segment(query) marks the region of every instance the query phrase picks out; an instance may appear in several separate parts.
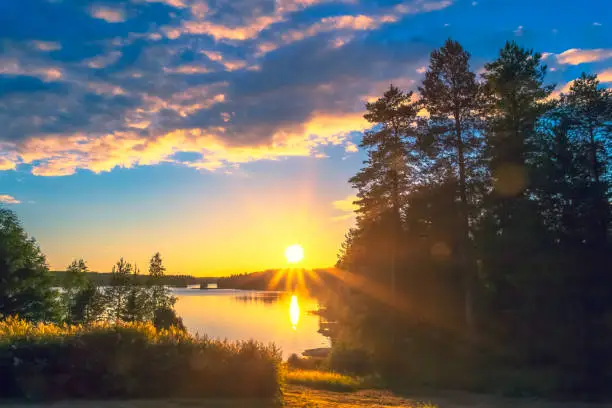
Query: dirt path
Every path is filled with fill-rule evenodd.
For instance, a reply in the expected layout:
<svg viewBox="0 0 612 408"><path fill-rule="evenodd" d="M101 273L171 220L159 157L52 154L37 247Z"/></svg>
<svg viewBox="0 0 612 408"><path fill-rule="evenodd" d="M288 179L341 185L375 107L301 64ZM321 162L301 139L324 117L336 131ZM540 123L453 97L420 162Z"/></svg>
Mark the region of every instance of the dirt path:
<svg viewBox="0 0 612 408"><path fill-rule="evenodd" d="M434 396L427 396L401 397L387 391L367 390L349 393L344 393L316 390L300 386L288 386L285 391L283 400L283 406L289 408L328 408L369 407L373 408L396 407L415 407L426 408L434 406L442 408L612 408L612 404L595 404L552 402L535 400L515 399L484 395L464 393L445 393ZM49 404L16 404L0 401L0 408L40 408L44 407L67 408L250 408L275 408L280 406L271 401L251 400L160 400L153 401L147 400L125 401L68 401Z"/></svg>

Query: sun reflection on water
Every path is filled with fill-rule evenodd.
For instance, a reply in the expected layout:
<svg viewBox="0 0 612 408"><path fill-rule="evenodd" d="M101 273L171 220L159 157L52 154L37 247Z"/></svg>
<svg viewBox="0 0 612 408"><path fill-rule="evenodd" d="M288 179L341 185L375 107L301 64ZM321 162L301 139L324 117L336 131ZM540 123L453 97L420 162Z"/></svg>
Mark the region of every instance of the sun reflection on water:
<svg viewBox="0 0 612 408"><path fill-rule="evenodd" d="M293 330L296 330L300 315L300 307L298 301L298 299L296 295L292 295L289 309L290 319L292 326Z"/></svg>

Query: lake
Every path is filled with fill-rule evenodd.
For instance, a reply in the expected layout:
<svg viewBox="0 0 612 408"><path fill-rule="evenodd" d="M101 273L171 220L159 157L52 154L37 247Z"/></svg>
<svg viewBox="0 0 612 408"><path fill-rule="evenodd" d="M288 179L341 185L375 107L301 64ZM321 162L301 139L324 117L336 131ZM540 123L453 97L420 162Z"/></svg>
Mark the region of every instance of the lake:
<svg viewBox="0 0 612 408"><path fill-rule="evenodd" d="M329 339L319 333L319 317L309 312L318 310L318 301L305 296L281 292L216 289L203 290L192 288L176 288L171 290L177 298L175 308L190 333L203 335L232 341L253 339L265 343L273 342L283 350L283 357L286 358L293 353L299 354L307 349L330 346Z"/></svg>

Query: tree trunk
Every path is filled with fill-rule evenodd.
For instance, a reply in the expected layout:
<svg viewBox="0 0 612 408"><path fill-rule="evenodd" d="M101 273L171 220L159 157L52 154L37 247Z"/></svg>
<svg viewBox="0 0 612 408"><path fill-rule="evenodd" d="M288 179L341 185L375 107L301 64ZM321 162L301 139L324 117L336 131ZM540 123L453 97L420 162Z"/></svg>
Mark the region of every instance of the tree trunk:
<svg viewBox="0 0 612 408"><path fill-rule="evenodd" d="M460 249L460 255L461 271L463 276L465 296L465 322L467 327L471 331L474 325L473 318L473 289L471 265L469 261L469 222L468 209L464 149L461 131L460 112L455 112L455 125L459 171L460 209L461 240Z"/></svg>

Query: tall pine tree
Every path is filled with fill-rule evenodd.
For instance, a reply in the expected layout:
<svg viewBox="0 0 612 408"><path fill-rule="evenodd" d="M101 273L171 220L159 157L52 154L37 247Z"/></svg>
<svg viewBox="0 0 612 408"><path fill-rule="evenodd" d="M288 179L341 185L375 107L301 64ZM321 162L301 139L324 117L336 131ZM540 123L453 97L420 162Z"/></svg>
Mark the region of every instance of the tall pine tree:
<svg viewBox="0 0 612 408"><path fill-rule="evenodd" d="M449 39L439 50L434 50L431 54L429 67L420 90L423 105L430 114L430 130L434 137L434 144L437 148L437 154L449 159L452 167L452 176L458 180L457 193L459 204L458 212L460 231L460 239L457 256L459 260L461 273L464 281L465 299L465 319L468 327L473 327L473 307L472 302L475 266L470 235L470 211L472 197L468 183L474 184L477 167L480 163L480 149L482 145L482 138L479 132L479 115L482 104L480 86L477 82L475 74L470 70L469 62L470 56L458 42Z"/></svg>

